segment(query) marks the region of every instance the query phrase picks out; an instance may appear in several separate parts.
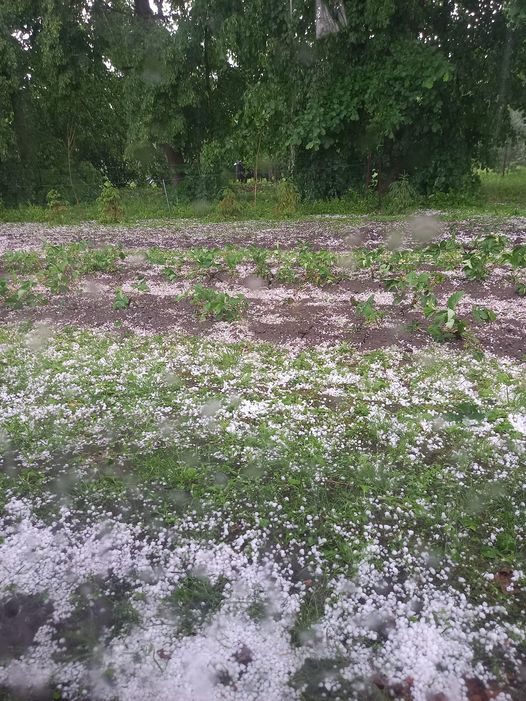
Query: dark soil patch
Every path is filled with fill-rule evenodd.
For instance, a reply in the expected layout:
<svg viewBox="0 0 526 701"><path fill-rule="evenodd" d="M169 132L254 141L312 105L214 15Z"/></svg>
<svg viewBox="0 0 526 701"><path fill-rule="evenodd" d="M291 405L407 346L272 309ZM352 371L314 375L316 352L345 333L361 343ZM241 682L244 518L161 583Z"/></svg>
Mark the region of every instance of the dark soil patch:
<svg viewBox="0 0 526 701"><path fill-rule="evenodd" d="M24 653L31 645L38 630L47 620L53 609L51 603L43 601L42 596L35 596L18 594L0 604L0 659L11 659Z"/></svg>

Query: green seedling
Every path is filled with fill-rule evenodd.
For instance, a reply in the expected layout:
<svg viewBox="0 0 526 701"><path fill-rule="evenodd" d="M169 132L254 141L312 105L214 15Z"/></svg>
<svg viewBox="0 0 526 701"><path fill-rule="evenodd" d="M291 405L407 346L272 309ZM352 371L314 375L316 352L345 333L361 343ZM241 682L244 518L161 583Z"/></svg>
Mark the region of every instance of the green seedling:
<svg viewBox="0 0 526 701"><path fill-rule="evenodd" d="M284 264L279 267L276 273L276 279L280 282L287 284L291 284L297 281L297 276L292 266L288 264Z"/></svg>
<svg viewBox="0 0 526 701"><path fill-rule="evenodd" d="M358 316L363 318L366 324L374 324L383 317L383 313L377 309L374 297L374 295L370 295L368 299L364 301L356 303L356 311Z"/></svg>
<svg viewBox="0 0 526 701"><path fill-rule="evenodd" d="M90 249L85 252L83 259L81 270L82 273L101 272L114 272L117 268L117 261L125 259L126 255L120 248L113 246L107 246L101 249Z"/></svg>
<svg viewBox="0 0 526 701"><path fill-rule="evenodd" d="M474 281L482 281L486 279L488 275L488 271L486 266L487 262L487 257L473 253L464 259L464 264L463 271L467 279Z"/></svg>
<svg viewBox="0 0 526 701"><path fill-rule="evenodd" d="M177 273L173 268L169 267L164 267L162 271L163 276L170 282L172 283L176 281L178 277Z"/></svg>
<svg viewBox="0 0 526 701"><path fill-rule="evenodd" d="M250 255L256 267L256 274L260 277L264 279L269 279L271 274L269 265L268 260L269 254L268 250L256 247L251 247L250 251Z"/></svg>
<svg viewBox="0 0 526 701"><path fill-rule="evenodd" d="M115 296L113 304L113 309L118 310L125 309L129 307L131 301L129 297L123 292L122 288L117 288L115 292Z"/></svg>
<svg viewBox="0 0 526 701"><path fill-rule="evenodd" d="M5 294L5 301L7 305L14 308L18 308L28 304L32 304L36 303L38 299L36 294L34 292L35 283L31 280L26 280L16 289L10 292L6 289Z"/></svg>
<svg viewBox="0 0 526 701"><path fill-rule="evenodd" d="M514 267L526 267L526 244L522 244L514 247L509 253L505 254L504 259L508 262Z"/></svg>
<svg viewBox="0 0 526 701"><path fill-rule="evenodd" d="M496 313L492 310L488 308L484 307L474 307L472 310L472 315L475 321L481 323L486 323L491 322L496 320Z"/></svg>
<svg viewBox="0 0 526 701"><path fill-rule="evenodd" d="M5 268L7 271L24 275L36 272L42 267L42 262L38 254L32 251L7 251L3 257L3 261Z"/></svg>
<svg viewBox="0 0 526 701"><path fill-rule="evenodd" d="M483 253L489 255L493 254L497 254L503 250L505 246L505 239L501 236L497 236L492 234L486 237L480 241L476 243L476 248Z"/></svg>
<svg viewBox="0 0 526 701"><path fill-rule="evenodd" d="M134 283L133 287L139 292L144 293L149 292L150 289L144 277L145 276L139 276L137 281Z"/></svg>
<svg viewBox="0 0 526 701"><path fill-rule="evenodd" d="M247 298L243 295L231 296L224 292L218 292L210 288L206 288L201 285L196 285L193 290L185 294L179 296L178 300L186 298L195 306L199 308L201 319L212 318L217 320L232 321L238 319L248 306Z"/></svg>
<svg viewBox="0 0 526 701"><path fill-rule="evenodd" d="M230 272L234 272L238 264L242 262L245 256L244 252L242 250L234 248L227 248L223 253L223 260L225 265Z"/></svg>
<svg viewBox="0 0 526 701"><path fill-rule="evenodd" d="M448 298L446 308L438 310L435 306L434 310L428 312L426 316L432 319L428 331L434 340L441 342L461 337L465 331L466 323L459 319L456 310L459 301L464 296L464 292L460 291L454 293ZM427 301L429 305L428 310L432 310L432 306L436 304L436 299Z"/></svg>
<svg viewBox="0 0 526 701"><path fill-rule="evenodd" d="M218 266L217 250L211 249L202 248L198 248L191 251L190 258L197 264L200 269L209 270Z"/></svg>
<svg viewBox="0 0 526 701"><path fill-rule="evenodd" d="M336 276L334 270L334 266L336 262L336 257L328 251L313 251L305 248L300 251L297 258L297 264L304 269L306 281L318 285L323 285L334 281Z"/></svg>

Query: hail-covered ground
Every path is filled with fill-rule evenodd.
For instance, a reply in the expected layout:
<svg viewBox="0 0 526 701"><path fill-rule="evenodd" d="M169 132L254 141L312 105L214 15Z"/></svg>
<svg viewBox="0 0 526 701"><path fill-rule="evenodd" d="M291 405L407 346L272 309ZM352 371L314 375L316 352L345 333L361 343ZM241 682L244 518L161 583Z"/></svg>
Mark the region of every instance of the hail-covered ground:
<svg viewBox="0 0 526 701"><path fill-rule="evenodd" d="M1 701L214 701L286 701L402 699L406 701L519 701L526 698L526 364L526 253L524 220L462 222L447 226L428 216L398 225L321 219L297 224L110 229L92 224L70 229L7 225L0 227L0 689Z"/></svg>

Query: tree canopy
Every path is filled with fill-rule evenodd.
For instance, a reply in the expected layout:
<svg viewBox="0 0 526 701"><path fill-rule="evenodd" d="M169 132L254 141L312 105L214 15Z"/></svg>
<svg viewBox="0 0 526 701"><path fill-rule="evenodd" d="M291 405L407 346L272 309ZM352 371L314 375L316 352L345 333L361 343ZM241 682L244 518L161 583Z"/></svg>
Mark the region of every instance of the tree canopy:
<svg viewBox="0 0 526 701"><path fill-rule="evenodd" d="M42 199L50 188L62 187L69 198L84 198L107 177L118 185L129 179L162 174L177 183L190 174L217 176L239 159L254 167L266 161L293 178L304 196L319 197L338 195L350 187L364 188L374 180L382 190L405 172L421 192L462 188L469 183L475 167L490 165L495 148L506 141L511 130L510 111L526 109L526 11L521 0L460 0L337 0L11 0L0 5L0 194L6 203ZM332 19L330 32L316 32L321 10Z"/></svg>

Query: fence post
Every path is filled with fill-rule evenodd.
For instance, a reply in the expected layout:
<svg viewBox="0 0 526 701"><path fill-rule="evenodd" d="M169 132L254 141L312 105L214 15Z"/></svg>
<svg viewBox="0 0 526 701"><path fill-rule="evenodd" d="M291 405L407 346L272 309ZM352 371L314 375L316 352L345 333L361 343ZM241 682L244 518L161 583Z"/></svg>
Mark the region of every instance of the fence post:
<svg viewBox="0 0 526 701"><path fill-rule="evenodd" d="M167 193L164 177L162 180L164 192L166 200L169 213L170 215L171 213L171 209Z"/></svg>

